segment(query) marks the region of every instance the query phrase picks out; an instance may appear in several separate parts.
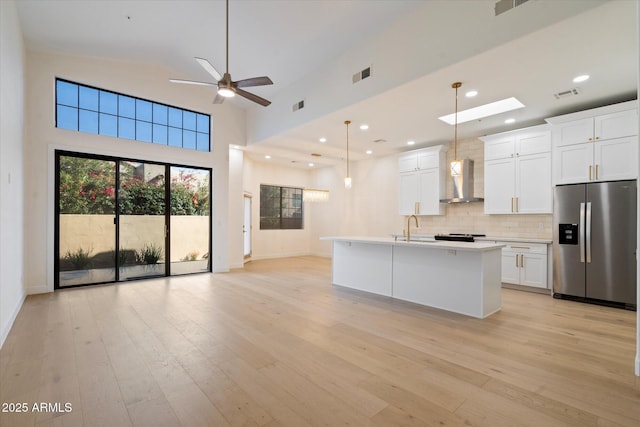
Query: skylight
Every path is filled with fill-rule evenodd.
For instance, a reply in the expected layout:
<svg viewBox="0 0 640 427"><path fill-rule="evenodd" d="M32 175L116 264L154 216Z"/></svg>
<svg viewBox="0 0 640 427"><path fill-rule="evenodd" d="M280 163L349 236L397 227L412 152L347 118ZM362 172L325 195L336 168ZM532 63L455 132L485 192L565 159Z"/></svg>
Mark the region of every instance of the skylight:
<svg viewBox="0 0 640 427"><path fill-rule="evenodd" d="M457 119L458 124L487 117L516 109L522 108L526 106L514 97L509 98L458 112ZM451 125L455 125L455 113L439 117L439 119Z"/></svg>

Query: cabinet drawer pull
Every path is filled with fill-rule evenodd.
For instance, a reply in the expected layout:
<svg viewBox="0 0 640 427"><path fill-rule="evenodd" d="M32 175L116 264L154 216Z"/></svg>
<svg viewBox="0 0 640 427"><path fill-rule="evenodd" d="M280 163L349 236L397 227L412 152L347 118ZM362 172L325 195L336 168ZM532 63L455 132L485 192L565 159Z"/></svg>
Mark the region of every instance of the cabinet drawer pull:
<svg viewBox="0 0 640 427"><path fill-rule="evenodd" d="M515 265L517 269L519 266L519 254L516 254L515 259Z"/></svg>
<svg viewBox="0 0 640 427"><path fill-rule="evenodd" d="M524 249L528 250L531 248L527 246L511 246L512 249Z"/></svg>
<svg viewBox="0 0 640 427"><path fill-rule="evenodd" d="M589 180L592 180L592 165L589 165Z"/></svg>
<svg viewBox="0 0 640 427"><path fill-rule="evenodd" d="M415 202L414 205L414 214L419 214L419 202Z"/></svg>
<svg viewBox="0 0 640 427"><path fill-rule="evenodd" d="M515 200L516 202L516 206L515 204L516 208L515 211L518 212L519 212L519 197L516 197Z"/></svg>
<svg viewBox="0 0 640 427"><path fill-rule="evenodd" d="M524 254L521 254L520 257L520 267L523 268L524 268Z"/></svg>
<svg viewBox="0 0 640 427"><path fill-rule="evenodd" d="M514 199L512 196L511 201L511 212L514 212Z"/></svg>
<svg viewBox="0 0 640 427"><path fill-rule="evenodd" d="M597 163L595 166L595 178L596 180L599 179L599 166Z"/></svg>

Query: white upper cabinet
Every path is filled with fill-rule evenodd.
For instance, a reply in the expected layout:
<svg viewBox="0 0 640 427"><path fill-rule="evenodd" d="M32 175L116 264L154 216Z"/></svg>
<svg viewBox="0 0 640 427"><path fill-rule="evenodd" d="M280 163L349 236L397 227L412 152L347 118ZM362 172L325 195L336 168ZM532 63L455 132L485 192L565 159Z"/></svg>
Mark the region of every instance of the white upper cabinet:
<svg viewBox="0 0 640 427"><path fill-rule="evenodd" d="M638 114L635 101L626 102L548 119L552 126L554 184L566 184L637 178L638 124Z"/></svg>
<svg viewBox="0 0 640 427"><path fill-rule="evenodd" d="M445 196L445 160L446 146L437 146L403 153L398 157L399 177L399 188L398 199L400 215L441 215L445 213L445 206L439 202Z"/></svg>
<svg viewBox="0 0 640 427"><path fill-rule="evenodd" d="M568 121L553 126L553 138L554 146L556 147L581 143L588 143L600 140L605 140L637 135L638 131L638 117L636 109L630 109L586 118ZM558 118L552 118L551 121Z"/></svg>
<svg viewBox="0 0 640 427"><path fill-rule="evenodd" d="M486 214L552 213L551 152L551 134L547 125L537 126L481 138L485 144L484 210Z"/></svg>

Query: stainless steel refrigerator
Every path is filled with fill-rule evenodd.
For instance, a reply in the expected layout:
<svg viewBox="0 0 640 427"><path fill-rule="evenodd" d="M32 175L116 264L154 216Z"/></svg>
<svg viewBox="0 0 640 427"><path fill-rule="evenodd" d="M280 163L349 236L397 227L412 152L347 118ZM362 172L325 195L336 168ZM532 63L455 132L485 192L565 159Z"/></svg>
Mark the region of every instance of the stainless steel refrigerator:
<svg viewBox="0 0 640 427"><path fill-rule="evenodd" d="M620 181L556 186L554 191L553 282L554 297L576 299L591 302L615 305L630 309L636 309L636 181Z"/></svg>

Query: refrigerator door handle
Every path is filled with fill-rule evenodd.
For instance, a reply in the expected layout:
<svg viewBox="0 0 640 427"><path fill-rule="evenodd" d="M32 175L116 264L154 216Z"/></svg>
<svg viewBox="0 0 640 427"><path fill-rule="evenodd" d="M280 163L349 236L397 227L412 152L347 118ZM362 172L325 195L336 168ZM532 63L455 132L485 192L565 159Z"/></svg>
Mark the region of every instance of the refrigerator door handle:
<svg viewBox="0 0 640 427"><path fill-rule="evenodd" d="M586 231L586 262L591 264L591 227L592 217L591 202L586 202L586 223L585 227Z"/></svg>
<svg viewBox="0 0 640 427"><path fill-rule="evenodd" d="M584 229L585 223L585 203L580 203L580 216L578 228L579 230L579 242L580 262L583 263L585 262L585 227Z"/></svg>

